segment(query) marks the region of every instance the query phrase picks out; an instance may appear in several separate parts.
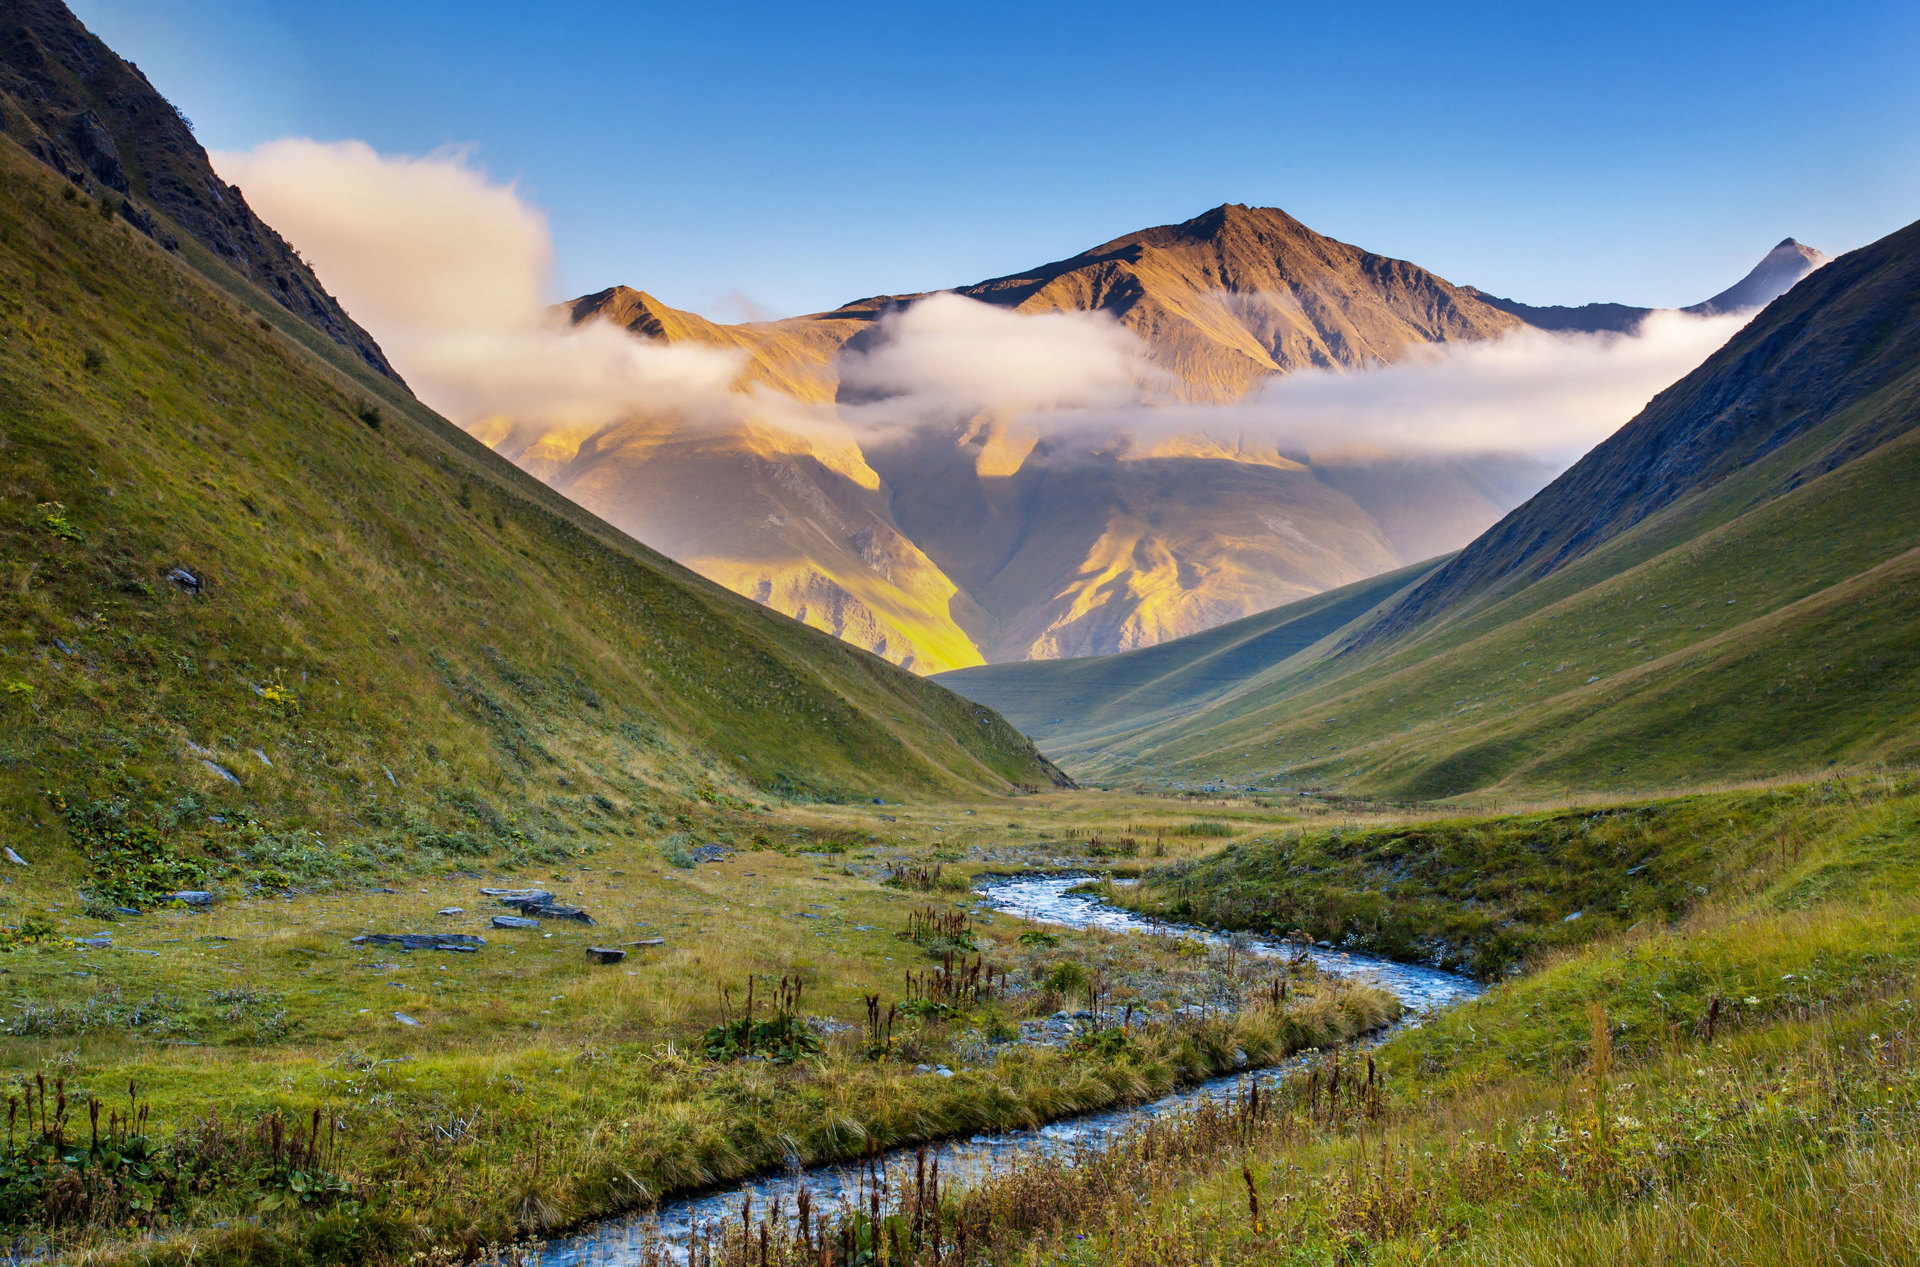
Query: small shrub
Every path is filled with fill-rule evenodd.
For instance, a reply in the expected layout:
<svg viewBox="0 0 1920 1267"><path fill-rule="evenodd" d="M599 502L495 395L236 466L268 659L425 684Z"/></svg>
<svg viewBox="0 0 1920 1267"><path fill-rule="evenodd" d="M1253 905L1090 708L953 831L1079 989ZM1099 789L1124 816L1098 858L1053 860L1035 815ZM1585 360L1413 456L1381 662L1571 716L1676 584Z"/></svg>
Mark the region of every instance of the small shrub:
<svg viewBox="0 0 1920 1267"><path fill-rule="evenodd" d="M692 869L697 865L697 861L687 847L685 836L677 833L663 842L660 847L661 856L671 866L681 869Z"/></svg>
<svg viewBox="0 0 1920 1267"><path fill-rule="evenodd" d="M378 405L368 402L363 402L356 408L356 415L361 422L370 429L378 431L381 427L384 419L382 411Z"/></svg>
<svg viewBox="0 0 1920 1267"><path fill-rule="evenodd" d="M1085 990L1089 982L1088 974L1082 965L1073 960L1063 960L1052 967L1043 979L1044 988L1064 996L1073 996Z"/></svg>

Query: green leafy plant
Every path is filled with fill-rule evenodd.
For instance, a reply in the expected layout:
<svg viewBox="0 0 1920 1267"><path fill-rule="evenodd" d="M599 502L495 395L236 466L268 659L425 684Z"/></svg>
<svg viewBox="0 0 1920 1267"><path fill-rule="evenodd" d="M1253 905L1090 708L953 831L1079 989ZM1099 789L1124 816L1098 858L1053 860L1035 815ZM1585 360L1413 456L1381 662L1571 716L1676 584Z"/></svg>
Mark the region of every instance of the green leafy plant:
<svg viewBox="0 0 1920 1267"><path fill-rule="evenodd" d="M62 540L77 542L84 540L83 534L71 525L66 515L64 506L59 502L45 504L40 508L45 512L42 521L43 527L54 536Z"/></svg>
<svg viewBox="0 0 1920 1267"><path fill-rule="evenodd" d="M49 799L88 859L93 879L89 898L110 905L140 909L164 901L168 894L203 882L207 866L200 860L179 855L154 826L131 820L124 802L69 804L60 793L49 793Z"/></svg>
<svg viewBox="0 0 1920 1267"><path fill-rule="evenodd" d="M799 1012L802 984L798 978L783 976L776 990L772 1012L761 1019L755 1016L754 979L749 977L743 1016L732 1017L732 989L723 987L721 997L726 1019L705 1031L701 1039L701 1052L709 1059L731 1061L758 1056L780 1065L822 1052L822 1041L805 1023Z"/></svg>

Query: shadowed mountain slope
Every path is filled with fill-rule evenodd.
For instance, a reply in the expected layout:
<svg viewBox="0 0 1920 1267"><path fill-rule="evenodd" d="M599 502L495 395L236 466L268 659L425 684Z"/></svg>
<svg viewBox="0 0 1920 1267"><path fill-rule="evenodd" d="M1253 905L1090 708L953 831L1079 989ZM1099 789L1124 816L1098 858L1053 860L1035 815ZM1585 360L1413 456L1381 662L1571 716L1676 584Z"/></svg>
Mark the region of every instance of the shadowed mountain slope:
<svg viewBox="0 0 1920 1267"><path fill-rule="evenodd" d="M10 0L0 11L0 132L172 251L181 248L183 235L376 372L397 382L399 378L374 340L347 315L291 247L251 211L240 191L220 180L184 117L132 66L84 28L60 0Z"/></svg>
<svg viewBox="0 0 1920 1267"><path fill-rule="evenodd" d="M986 667L950 679L976 699L1006 698L1024 719L1050 713L1063 736L1048 747L1072 769L1095 776L1200 785L1335 787L1434 798L1494 787L1529 791L1651 785L1779 773L1838 763L1920 758L1920 629L1910 617L1920 586L1920 224L1833 261L1774 303L1702 367L1656 399L1638 418L1477 541L1384 604L1302 652L1287 644L1230 686L1201 678L1124 729L1109 722L1123 687L1089 693L1086 668L1070 663ZM1205 662L1215 647L1199 637L1153 649L1163 661ZM1310 613L1298 605L1260 618L1283 626Z"/></svg>
<svg viewBox="0 0 1920 1267"><path fill-rule="evenodd" d="M499 850L534 858L703 804L744 808L760 797L1003 791L1053 777L1027 743L990 711L698 577L638 544L509 465L387 382L385 398L264 322L122 219L108 219L10 141L0 140L0 544L4 544L0 796L15 842L58 837L57 805L100 804L233 859L272 857L283 880L332 875L348 855L376 866Z"/></svg>

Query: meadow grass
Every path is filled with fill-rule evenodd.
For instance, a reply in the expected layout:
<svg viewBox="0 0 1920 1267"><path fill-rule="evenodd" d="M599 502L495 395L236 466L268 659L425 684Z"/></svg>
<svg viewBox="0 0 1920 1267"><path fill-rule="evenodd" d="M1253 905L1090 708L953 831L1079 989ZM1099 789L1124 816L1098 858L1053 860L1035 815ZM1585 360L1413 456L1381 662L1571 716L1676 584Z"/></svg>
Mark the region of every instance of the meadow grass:
<svg viewBox="0 0 1920 1267"><path fill-rule="evenodd" d="M288 1211L244 1232L208 1233L207 1224L256 1212L264 1192L257 1177L179 1205L134 1258L250 1261L320 1252L305 1237L343 1237L375 1257L404 1228L457 1257L769 1167L862 1154L874 1147L1036 1124L1070 1114L1153 1098L1204 1077L1372 1031L1398 1012L1389 995L1332 981L1297 980L1283 1012L1249 1006L1272 967L1207 953L1179 940L1064 932L1049 945L1021 942L1019 922L974 914L969 938L1008 986L953 1016L902 1017L877 1062L864 1032L867 996L903 1003L905 974L938 966L906 934L930 902L954 911L970 874L1055 862L1087 866L1089 841L1120 823L1178 828L1195 822L1190 806L1141 798L1025 797L1018 828L958 804L792 809L734 826L731 856L685 869L670 862L672 839L601 842L588 857L532 867L489 862L382 871L376 885L232 896L206 911L162 909L109 922L73 911L70 889L24 875L5 888L17 914L44 913L61 935L0 956L7 1066L15 1093L38 1077L59 1081L74 1104L133 1084L165 1134L205 1122L302 1121L320 1107L333 1140L332 1172L362 1195L349 1236L335 1212ZM709 1059L702 1035L739 1007L748 978L804 982L804 1009L823 1033L821 1054L789 1065ZM1087 1006L1090 987L1108 1010L1136 1009L1124 1036L1078 1046L989 1049L1028 1017ZM533 886L588 909L597 925L548 920L535 932L489 928L500 907L477 890ZM361 932L479 933L489 944L470 956L350 944ZM885 883L888 872L942 861L962 887L930 894ZM59 1231L64 1253L113 1258L122 1233L82 1224ZM584 948L657 939L614 966L589 964ZM110 932L113 949L83 949L69 938ZM1276 816L1256 807L1236 826L1263 830ZM1176 1010L1197 1003L1209 1014L1182 1020ZM950 1064L953 1078L919 1070Z"/></svg>

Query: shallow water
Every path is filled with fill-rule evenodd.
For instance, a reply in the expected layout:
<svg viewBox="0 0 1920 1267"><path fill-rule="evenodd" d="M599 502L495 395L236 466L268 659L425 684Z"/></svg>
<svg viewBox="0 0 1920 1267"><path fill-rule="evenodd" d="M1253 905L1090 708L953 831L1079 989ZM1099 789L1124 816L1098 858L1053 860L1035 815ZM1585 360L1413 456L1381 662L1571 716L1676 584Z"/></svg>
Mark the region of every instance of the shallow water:
<svg viewBox="0 0 1920 1267"><path fill-rule="evenodd" d="M784 1211L793 1211L798 1190L808 1188L815 1206L831 1209L853 1199L868 1168L865 1161L818 1166L758 1177L704 1194L665 1202L656 1213L602 1222L547 1244L538 1261L545 1267L615 1267L639 1261L641 1245L663 1239L680 1246L698 1229L738 1215L749 1194L758 1218L777 1200ZM1130 1126L1200 1102L1243 1097L1249 1084L1278 1082L1310 1055L1269 1068L1219 1077L1137 1107L1080 1115L1035 1129L986 1134L941 1143L937 1149L943 1184L959 1184L1014 1157L1068 1153ZM1230 937L1202 929L1151 921L1089 895L1071 891L1089 880L1088 875L986 877L977 893L985 906L1038 923L1130 933L1177 936L1226 945ZM1406 1023L1417 1023L1422 1014L1468 999L1481 990L1471 979L1442 971L1319 947L1305 949L1323 971L1370 981L1398 996L1409 1013ZM1297 946L1241 936L1230 939L1246 953L1274 957L1293 954ZM910 1147L881 1154L881 1164L896 1164L915 1153Z"/></svg>

